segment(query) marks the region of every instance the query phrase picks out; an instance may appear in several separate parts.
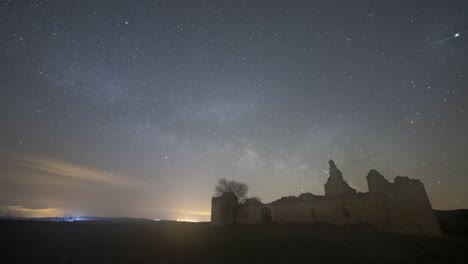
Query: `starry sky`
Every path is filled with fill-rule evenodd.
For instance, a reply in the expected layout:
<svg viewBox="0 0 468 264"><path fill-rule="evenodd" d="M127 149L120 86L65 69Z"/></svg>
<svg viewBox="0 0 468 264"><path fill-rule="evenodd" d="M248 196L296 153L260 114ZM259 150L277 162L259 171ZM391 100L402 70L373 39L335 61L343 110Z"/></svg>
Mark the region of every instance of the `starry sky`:
<svg viewBox="0 0 468 264"><path fill-rule="evenodd" d="M370 169L376 169L391 181L398 175L422 179L435 209L468 208L468 157L466 153L468 146L468 2L464 0L441 1L295 1L226 0L121 1L117 0L23 1L5 0L0 3L0 215L8 214L28 216L78 215L146 217L150 218L208 220L214 185L222 177L248 183L250 196L257 196L267 203L284 196L310 192L321 195L328 175L328 159L334 159L350 185L360 191L368 191L365 176Z"/></svg>

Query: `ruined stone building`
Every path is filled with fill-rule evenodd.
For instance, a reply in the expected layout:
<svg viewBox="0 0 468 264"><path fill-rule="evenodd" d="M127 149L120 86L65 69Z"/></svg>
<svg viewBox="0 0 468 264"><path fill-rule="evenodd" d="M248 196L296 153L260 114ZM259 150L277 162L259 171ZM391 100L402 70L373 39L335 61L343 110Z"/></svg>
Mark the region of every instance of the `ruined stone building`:
<svg viewBox="0 0 468 264"><path fill-rule="evenodd" d="M285 197L270 203L264 204L255 199L248 199L243 203L239 205L236 195L232 193L225 193L219 197L212 197L211 223L214 225L239 224L283 223L328 223L338 225L360 224L365 223L376 227L381 230L411 234L437 236L441 235L441 231L422 182L418 180L405 177L397 176L392 184L375 170L371 170L366 177L368 184L369 192L363 193L356 192L343 178L341 171L337 168L334 162L329 160L330 167L329 178L325 185L325 196L304 193L297 197L293 196Z"/></svg>

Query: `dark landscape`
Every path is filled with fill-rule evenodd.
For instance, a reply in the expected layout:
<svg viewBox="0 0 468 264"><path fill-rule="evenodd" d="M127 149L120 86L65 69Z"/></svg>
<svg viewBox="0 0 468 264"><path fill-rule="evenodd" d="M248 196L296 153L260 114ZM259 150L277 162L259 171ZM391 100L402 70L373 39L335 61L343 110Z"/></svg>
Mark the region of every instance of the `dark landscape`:
<svg viewBox="0 0 468 264"><path fill-rule="evenodd" d="M409 1L329 0L6 0L0 2L0 264L177 263L304 263L313 264L346 263L433 263L468 264L468 66L468 0L413 0Z"/></svg>
<svg viewBox="0 0 468 264"><path fill-rule="evenodd" d="M0 263L468 263L468 235L466 227L466 211L436 213L446 215L442 229L449 227L444 237L438 238L411 236L380 232L368 226L359 226L339 227L322 224L304 225L265 225L214 227L207 223L190 223L170 221L132 220L113 220L69 222L23 221L12 221L4 220L0 222L1 248ZM457 220L464 212L465 222ZM456 222L459 228L465 228L464 233L457 230Z"/></svg>

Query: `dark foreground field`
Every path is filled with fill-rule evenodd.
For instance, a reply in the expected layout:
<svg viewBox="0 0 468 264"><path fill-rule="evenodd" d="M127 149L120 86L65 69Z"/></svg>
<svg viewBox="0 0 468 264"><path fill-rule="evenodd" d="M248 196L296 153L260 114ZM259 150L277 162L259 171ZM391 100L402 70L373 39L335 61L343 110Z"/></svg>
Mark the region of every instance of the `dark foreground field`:
<svg viewBox="0 0 468 264"><path fill-rule="evenodd" d="M397 235L372 231L368 229L355 230L348 228L336 228L306 225L292 226L263 226L247 227L243 226L221 227L211 227L208 223L146 222L63 222L1 221L0 226L0 263L468 263L468 240L459 237L429 238Z"/></svg>

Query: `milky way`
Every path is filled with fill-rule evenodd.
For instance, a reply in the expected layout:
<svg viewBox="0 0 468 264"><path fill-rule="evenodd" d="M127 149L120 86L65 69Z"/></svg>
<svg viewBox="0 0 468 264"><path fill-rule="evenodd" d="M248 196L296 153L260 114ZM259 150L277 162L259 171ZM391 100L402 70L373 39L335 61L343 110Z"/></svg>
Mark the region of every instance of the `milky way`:
<svg viewBox="0 0 468 264"><path fill-rule="evenodd" d="M147 217L168 219L185 218L209 220L211 195L218 179L223 177L248 183L251 195L268 202L280 197L308 192L322 194L327 175L328 159L334 159L350 185L361 191L367 191L365 176L370 169L376 169L389 179L402 175L418 178L424 182L434 208L467 208L468 135L467 46L468 7L467 1L346 1L77 1L2 1L0 11L0 88L0 214L45 216L57 214ZM447 38L440 46L431 44Z"/></svg>

